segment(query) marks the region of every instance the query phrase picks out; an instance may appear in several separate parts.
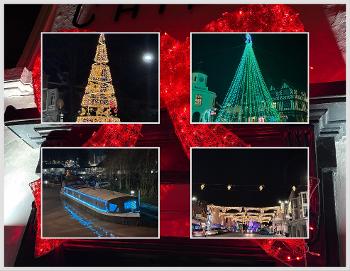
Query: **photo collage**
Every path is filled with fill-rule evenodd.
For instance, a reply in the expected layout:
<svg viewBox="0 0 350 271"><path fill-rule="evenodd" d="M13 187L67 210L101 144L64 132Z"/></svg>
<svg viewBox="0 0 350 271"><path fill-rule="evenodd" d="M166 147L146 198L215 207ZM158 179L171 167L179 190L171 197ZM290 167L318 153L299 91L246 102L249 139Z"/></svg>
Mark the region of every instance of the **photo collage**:
<svg viewBox="0 0 350 271"><path fill-rule="evenodd" d="M295 267L346 267L347 223L346 148L346 4L261 4L4 4L4 183L4 267L239 267L274 268Z"/></svg>

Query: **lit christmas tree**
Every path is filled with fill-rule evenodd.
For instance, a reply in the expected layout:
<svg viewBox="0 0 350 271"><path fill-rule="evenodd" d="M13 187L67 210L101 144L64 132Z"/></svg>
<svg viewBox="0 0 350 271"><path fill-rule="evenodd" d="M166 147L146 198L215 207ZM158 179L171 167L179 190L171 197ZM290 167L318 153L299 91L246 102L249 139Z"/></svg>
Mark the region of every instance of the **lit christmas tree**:
<svg viewBox="0 0 350 271"><path fill-rule="evenodd" d="M222 106L215 121L218 122L276 122L280 121L279 114L273 104L271 96L265 83L253 50L251 34L246 33L246 45L240 62L232 82L225 98Z"/></svg>
<svg viewBox="0 0 350 271"><path fill-rule="evenodd" d="M93 65L92 65L88 81L82 101L81 105L81 109L77 118L77 122L120 122L120 120L117 116L117 102L114 88L112 84L112 79L110 69L107 63L109 62L107 54L107 51L104 34L100 34Z"/></svg>

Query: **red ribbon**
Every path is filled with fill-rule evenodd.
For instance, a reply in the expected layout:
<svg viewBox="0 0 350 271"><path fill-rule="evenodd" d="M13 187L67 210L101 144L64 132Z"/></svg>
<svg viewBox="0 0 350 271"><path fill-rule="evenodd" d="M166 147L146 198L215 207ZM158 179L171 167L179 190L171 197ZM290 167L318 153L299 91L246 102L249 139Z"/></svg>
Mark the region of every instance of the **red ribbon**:
<svg viewBox="0 0 350 271"><path fill-rule="evenodd" d="M191 113L190 108L190 48L188 39L183 43L175 40L166 33L161 35L161 98L163 105L167 108L177 135L187 156L190 154L190 147L203 146L248 146L245 143L223 125L190 124ZM300 20L296 11L286 5L247 5L236 11L223 13L221 17L211 22L204 27L203 31L224 32L258 32L262 31L269 32L293 32L304 31L304 27ZM109 124L103 125L85 142L83 146L134 146L140 134L142 125L131 125ZM281 239L277 241L267 240L255 240L267 253L288 265L305 258L305 243L304 239L285 240ZM35 257L42 256L61 244L64 240L41 239L40 235L41 223L40 208L41 204L40 189L40 180L31 184L37 209L37 229ZM41 78L40 55L37 55L33 69L33 82L35 101L40 112L41 106L41 94L40 82ZM72 30L62 30L63 32L72 31L70 32L89 31L85 30L74 29Z"/></svg>

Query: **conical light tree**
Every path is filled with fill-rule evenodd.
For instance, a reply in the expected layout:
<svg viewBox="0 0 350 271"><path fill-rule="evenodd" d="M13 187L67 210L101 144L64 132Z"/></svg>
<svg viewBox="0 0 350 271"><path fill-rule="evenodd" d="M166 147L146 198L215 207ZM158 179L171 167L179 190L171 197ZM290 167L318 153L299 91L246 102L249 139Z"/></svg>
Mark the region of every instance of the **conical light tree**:
<svg viewBox="0 0 350 271"><path fill-rule="evenodd" d="M219 112L215 121L218 122L280 122L279 111L273 106L273 102L270 94L260 70L257 60L254 53L251 35L247 33L246 36L246 45L240 62L232 82Z"/></svg>
<svg viewBox="0 0 350 271"><path fill-rule="evenodd" d="M110 69L108 65L109 60L108 59L106 43L104 34L100 34L94 59L83 98L81 104L81 109L77 118L77 122L120 122L120 120L117 116L117 102L114 88L112 84L112 79Z"/></svg>

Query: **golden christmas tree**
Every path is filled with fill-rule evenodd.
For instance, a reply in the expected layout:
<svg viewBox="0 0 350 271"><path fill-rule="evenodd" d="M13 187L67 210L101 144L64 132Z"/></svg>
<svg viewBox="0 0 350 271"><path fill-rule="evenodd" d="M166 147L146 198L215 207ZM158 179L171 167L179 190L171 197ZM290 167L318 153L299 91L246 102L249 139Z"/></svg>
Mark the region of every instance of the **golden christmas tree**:
<svg viewBox="0 0 350 271"><path fill-rule="evenodd" d="M107 49L104 34L100 34L93 65L92 65L88 81L82 101L81 105L81 109L77 118L77 122L120 122L120 120L117 116L117 102L113 85L112 84L112 79L110 69L107 63L109 62L107 54Z"/></svg>

